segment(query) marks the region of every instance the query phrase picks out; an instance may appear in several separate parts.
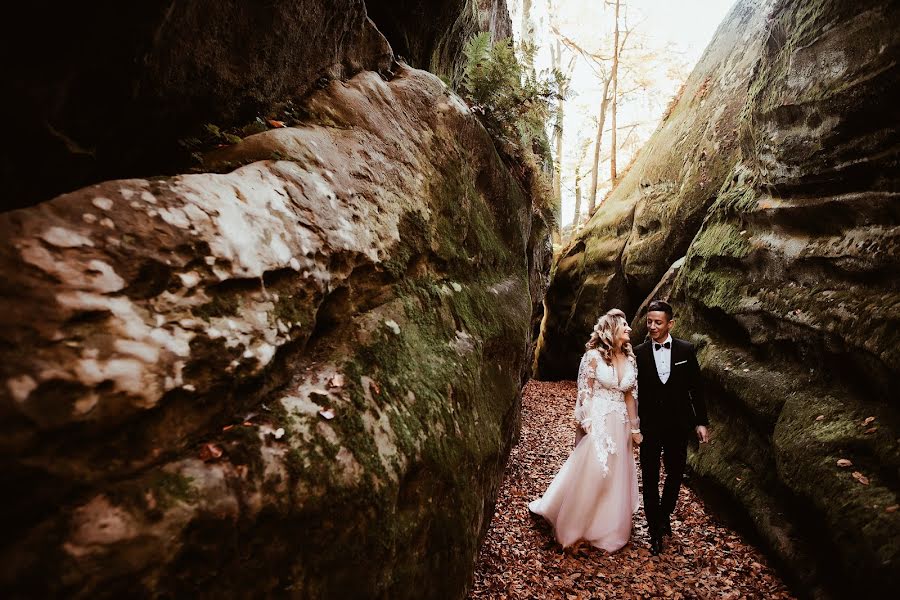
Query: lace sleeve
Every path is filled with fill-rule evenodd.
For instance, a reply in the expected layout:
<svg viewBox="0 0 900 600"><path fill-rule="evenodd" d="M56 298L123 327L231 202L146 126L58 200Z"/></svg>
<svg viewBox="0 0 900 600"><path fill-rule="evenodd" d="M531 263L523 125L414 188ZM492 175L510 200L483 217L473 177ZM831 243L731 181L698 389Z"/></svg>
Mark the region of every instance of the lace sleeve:
<svg viewBox="0 0 900 600"><path fill-rule="evenodd" d="M630 391L631 391L633 399L637 404L638 398L638 374L636 360L634 356L630 360L634 375L634 381L633 386Z"/></svg>
<svg viewBox="0 0 900 600"><path fill-rule="evenodd" d="M574 417L578 422L583 424L589 413L591 399L592 399L595 382L597 363L596 354L589 351L583 357L580 364L577 383L578 390L576 403L574 413Z"/></svg>
<svg viewBox="0 0 900 600"><path fill-rule="evenodd" d="M630 391L632 397L634 402L634 417L630 422L631 429L640 430L640 421L638 409L638 376L636 358L632 357L630 361L632 368L634 377L634 381Z"/></svg>

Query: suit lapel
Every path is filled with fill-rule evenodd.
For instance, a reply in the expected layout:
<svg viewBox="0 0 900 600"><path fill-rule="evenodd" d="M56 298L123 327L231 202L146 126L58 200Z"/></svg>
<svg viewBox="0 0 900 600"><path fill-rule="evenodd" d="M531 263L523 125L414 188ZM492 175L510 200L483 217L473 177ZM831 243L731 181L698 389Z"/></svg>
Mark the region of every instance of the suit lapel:
<svg viewBox="0 0 900 600"><path fill-rule="evenodd" d="M672 341L670 372L668 383L672 382L676 372L675 365L687 358L683 355L684 349L679 339L677 341L673 336Z"/></svg>
<svg viewBox="0 0 900 600"><path fill-rule="evenodd" d="M650 340L647 345L647 350L646 352L648 356L647 360L649 364L653 371L656 381L661 385L665 385L660 378L655 358L654 342Z"/></svg>
<svg viewBox="0 0 900 600"><path fill-rule="evenodd" d="M647 353L647 359L651 369L654 374L658 377L657 369L656 368L655 359L653 353L653 345L652 341L648 346Z"/></svg>

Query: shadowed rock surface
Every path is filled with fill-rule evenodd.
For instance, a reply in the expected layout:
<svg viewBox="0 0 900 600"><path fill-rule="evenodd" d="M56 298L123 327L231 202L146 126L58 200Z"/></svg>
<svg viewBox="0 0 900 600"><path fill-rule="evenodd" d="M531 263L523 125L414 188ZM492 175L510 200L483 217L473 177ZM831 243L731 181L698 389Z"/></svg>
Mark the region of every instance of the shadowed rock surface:
<svg viewBox="0 0 900 600"><path fill-rule="evenodd" d="M414 67L424 69L454 81L460 78L464 64L462 51L465 44L470 38L480 32L490 32L493 40L511 37L512 27L505 0L365 0L369 15L390 43L395 53Z"/></svg>
<svg viewBox="0 0 900 600"><path fill-rule="evenodd" d="M707 383L714 442L689 456L696 486L723 499L756 530L765 546L784 563L802 595L821 596L882 593L900 584L900 516L897 512L900 464L897 436L900 415L894 400L900 354L900 207L898 169L900 6L890 2L779 2L770 8L761 2L744 50L755 57L751 76L735 87L744 98L733 114L727 99L718 101L731 116L687 149L672 143L667 124L682 110L699 114L694 132L710 123L703 107L685 104L692 83L628 175L649 185L644 191L626 178L594 216L585 232L562 256L548 294L549 313L538 361L542 376L563 376L574 371L590 323L609 306L624 306L633 312L679 257L686 257L657 293L671 298L679 314L676 335L697 341ZM706 177L694 176L702 161L685 170L669 193L657 193L652 184L660 170L677 170L691 151L696 161L707 145L707 165L718 165ZM739 3L717 34L717 41L753 3ZM710 81L730 73L735 63L725 55ZM656 229L642 225L647 214L657 213ZM718 53L715 40L700 64Z"/></svg>
<svg viewBox="0 0 900 600"><path fill-rule="evenodd" d="M520 392L532 360L531 321L541 302L549 263L547 230L473 113L433 75L402 67L389 82L370 71L328 85L305 100L306 124L255 135L207 157L207 164L244 164L232 172L104 182L29 208L0 215L3 292L0 302L3 487L20 491L4 499L0 584L15 597L211 596L282 595L309 598L442 598L463 596L518 424Z"/></svg>
<svg viewBox="0 0 900 600"><path fill-rule="evenodd" d="M1 44L4 68L6 135L17 143L5 145L0 158L0 175L4 182L3 210L27 206L84 185L110 178L154 175L184 168L190 157L178 140L197 134L206 122L222 128L247 124L280 102L306 94L318 80L348 77L362 69L383 70L391 66L391 49L366 16L364 0L275 0L267 2L242 2L235 0L157 0L129 3L106 1L86 3L17 3L4 9L5 29Z"/></svg>

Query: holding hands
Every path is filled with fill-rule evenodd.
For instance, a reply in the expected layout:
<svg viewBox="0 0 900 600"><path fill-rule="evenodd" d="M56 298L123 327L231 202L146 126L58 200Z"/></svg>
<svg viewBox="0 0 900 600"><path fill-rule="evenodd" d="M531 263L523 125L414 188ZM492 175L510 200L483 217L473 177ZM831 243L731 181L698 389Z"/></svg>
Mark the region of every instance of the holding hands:
<svg viewBox="0 0 900 600"><path fill-rule="evenodd" d="M709 435L707 427L702 425L696 426L696 432L700 443L707 443L709 440Z"/></svg>

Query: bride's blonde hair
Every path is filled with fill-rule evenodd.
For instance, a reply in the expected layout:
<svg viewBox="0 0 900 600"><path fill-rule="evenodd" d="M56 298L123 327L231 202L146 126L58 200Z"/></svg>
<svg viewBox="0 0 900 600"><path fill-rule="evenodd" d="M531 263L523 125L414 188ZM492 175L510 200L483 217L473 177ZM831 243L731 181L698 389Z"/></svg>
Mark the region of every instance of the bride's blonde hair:
<svg viewBox="0 0 900 600"><path fill-rule="evenodd" d="M612 354L614 350L614 341L621 333L627 324L625 313L618 309L611 309L597 321L593 329L589 340L586 344L586 349L597 349L608 364L612 364ZM622 352L629 357L634 357L631 343L627 342L621 348Z"/></svg>

